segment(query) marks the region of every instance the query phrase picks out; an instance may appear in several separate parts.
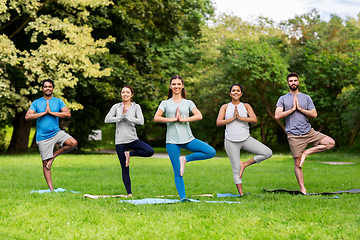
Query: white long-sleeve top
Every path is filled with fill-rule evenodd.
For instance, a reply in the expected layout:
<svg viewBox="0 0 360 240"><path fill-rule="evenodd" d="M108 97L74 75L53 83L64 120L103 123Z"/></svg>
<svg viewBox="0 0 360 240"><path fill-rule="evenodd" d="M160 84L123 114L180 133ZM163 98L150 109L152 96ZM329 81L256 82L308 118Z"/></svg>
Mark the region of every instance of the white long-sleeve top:
<svg viewBox="0 0 360 240"><path fill-rule="evenodd" d="M108 113L105 118L105 123L111 123L116 122L115 140L115 144L124 144L132 142L138 139L135 124L142 125L144 124L144 120L141 108L139 104L132 102L130 107L124 115L123 110L123 104L121 103L114 104Z"/></svg>

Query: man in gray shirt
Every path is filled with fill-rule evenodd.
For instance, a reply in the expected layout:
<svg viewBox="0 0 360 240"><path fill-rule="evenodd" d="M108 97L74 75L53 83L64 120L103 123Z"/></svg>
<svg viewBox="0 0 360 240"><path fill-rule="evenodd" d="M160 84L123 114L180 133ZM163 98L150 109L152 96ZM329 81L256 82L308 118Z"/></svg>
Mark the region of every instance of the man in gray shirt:
<svg viewBox="0 0 360 240"><path fill-rule="evenodd" d="M325 151L334 147L336 142L332 138L314 130L308 121L307 117L317 118L317 112L310 96L299 92L298 88L299 84L298 75L295 73L290 73L287 77L287 81L290 91L289 93L280 97L276 105L275 118L278 119L285 118L286 123L285 128L289 144L294 160L294 164L295 174L302 193L306 195L306 189L304 185L304 181L302 167L307 156L313 153ZM313 147L306 149L306 148L310 143Z"/></svg>

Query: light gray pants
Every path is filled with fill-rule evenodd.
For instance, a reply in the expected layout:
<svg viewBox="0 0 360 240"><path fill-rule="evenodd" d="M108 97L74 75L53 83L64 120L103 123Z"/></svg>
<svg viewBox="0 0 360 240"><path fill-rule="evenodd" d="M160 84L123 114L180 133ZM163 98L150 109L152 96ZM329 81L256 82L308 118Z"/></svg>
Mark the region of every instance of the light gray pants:
<svg viewBox="0 0 360 240"><path fill-rule="evenodd" d="M239 175L240 171L240 153L241 149L258 155L254 156L254 160L258 163L267 159L271 157L272 155L272 150L268 147L250 136L245 140L240 142L236 142L230 141L225 138L224 143L225 149L231 163L233 171L233 177L235 184L241 184L242 180Z"/></svg>

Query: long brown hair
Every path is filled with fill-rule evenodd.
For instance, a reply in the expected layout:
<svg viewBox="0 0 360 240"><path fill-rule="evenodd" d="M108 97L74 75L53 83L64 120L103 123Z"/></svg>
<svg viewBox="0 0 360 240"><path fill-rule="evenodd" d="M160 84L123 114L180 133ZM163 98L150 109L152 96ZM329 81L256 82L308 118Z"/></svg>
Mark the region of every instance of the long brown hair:
<svg viewBox="0 0 360 240"><path fill-rule="evenodd" d="M184 85L184 80L178 75L173 76L170 80L170 86L172 82L172 80L179 79L181 80L183 85ZM181 97L185 99L186 99L186 94L185 87L184 87L181 92ZM171 89L170 88L169 86L168 95L168 99L172 98L173 93Z"/></svg>
<svg viewBox="0 0 360 240"><path fill-rule="evenodd" d="M121 89L126 88L130 89L130 90L132 94L133 95L134 95L134 91L132 87L129 85L125 85L120 89L123 90ZM130 100L132 103L133 101L132 96Z"/></svg>

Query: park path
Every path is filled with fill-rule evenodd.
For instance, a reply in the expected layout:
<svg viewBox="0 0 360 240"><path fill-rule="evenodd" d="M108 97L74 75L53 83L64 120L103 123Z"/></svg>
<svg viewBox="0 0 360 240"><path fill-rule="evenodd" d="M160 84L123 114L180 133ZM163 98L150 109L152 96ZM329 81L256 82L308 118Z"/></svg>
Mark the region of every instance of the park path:
<svg viewBox="0 0 360 240"><path fill-rule="evenodd" d="M166 153L153 153L155 154L151 157L158 158L169 158L168 154ZM102 149L98 151L102 153L112 154L116 154L116 150L108 149Z"/></svg>

